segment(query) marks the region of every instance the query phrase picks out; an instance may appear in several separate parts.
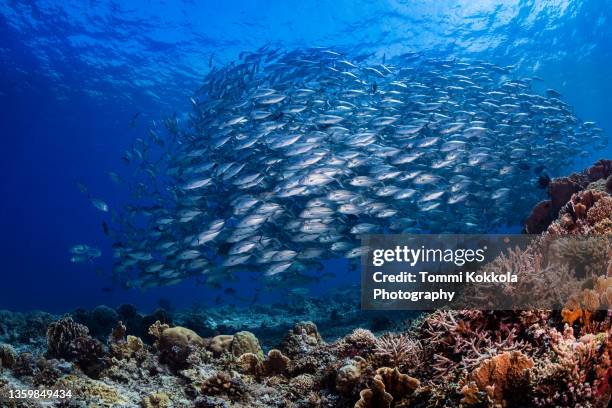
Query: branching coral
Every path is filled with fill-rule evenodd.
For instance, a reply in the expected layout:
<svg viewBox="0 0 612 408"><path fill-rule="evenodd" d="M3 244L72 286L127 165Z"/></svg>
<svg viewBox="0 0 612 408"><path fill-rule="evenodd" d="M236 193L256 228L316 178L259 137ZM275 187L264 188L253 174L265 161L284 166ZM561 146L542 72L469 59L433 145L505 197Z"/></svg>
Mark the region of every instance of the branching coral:
<svg viewBox="0 0 612 408"><path fill-rule="evenodd" d="M386 334L377 339L374 353L383 366L390 364L394 367L402 368L406 367L413 370L419 367L422 362L422 347L419 341L406 334L392 335L394 334Z"/></svg>
<svg viewBox="0 0 612 408"><path fill-rule="evenodd" d="M575 337L570 327L566 326L563 332L559 332L551 328L549 331L551 348L538 361L533 371L533 401L540 406L562 406L566 407L585 406L604 407L610 400L610 351L612 344L610 340L612 335L610 331L596 335L589 334L579 338Z"/></svg>
<svg viewBox="0 0 612 408"><path fill-rule="evenodd" d="M245 394L245 385L239 377L232 377L228 372L218 372L217 374L203 382L201 388L201 393L205 396L225 396L234 401L238 400Z"/></svg>
<svg viewBox="0 0 612 408"><path fill-rule="evenodd" d="M519 319L511 312L486 313L478 310L465 310L463 311L437 311L425 317L421 323L418 332L426 346L426 351L431 354L434 361L430 367L433 372L434 377L445 377L450 374L457 373L462 369L472 369L483 361L504 351L525 350L529 346L519 337L522 329Z"/></svg>
<svg viewBox="0 0 612 408"><path fill-rule="evenodd" d="M50 324L47 331L47 339L48 355L52 357L63 358L67 359L72 357L72 343L78 338L89 336L89 331L87 327L77 323L70 317L66 317L58 321Z"/></svg>
<svg viewBox="0 0 612 408"><path fill-rule="evenodd" d="M104 347L101 342L89 336L89 331L86 327L73 321L69 316L49 325L47 332L47 336L48 354L50 357L63 358L67 360L76 362L82 370L93 378L97 377L106 364Z"/></svg>

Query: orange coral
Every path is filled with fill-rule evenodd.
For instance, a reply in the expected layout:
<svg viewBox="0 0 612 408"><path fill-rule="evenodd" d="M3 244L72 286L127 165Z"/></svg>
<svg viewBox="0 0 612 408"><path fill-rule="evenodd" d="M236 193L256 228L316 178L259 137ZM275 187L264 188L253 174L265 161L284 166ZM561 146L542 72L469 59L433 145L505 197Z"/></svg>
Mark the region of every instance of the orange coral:
<svg viewBox="0 0 612 408"><path fill-rule="evenodd" d="M463 396L460 402L464 404L471 405L475 405L481 403L481 399L479 395L480 392L475 382L471 381L461 387L460 391Z"/></svg>
<svg viewBox="0 0 612 408"><path fill-rule="evenodd" d="M586 217L589 224L594 225L606 220L610 220L612 217L612 197L608 196L605 196L598 199L588 211Z"/></svg>
<svg viewBox="0 0 612 408"><path fill-rule="evenodd" d="M393 401L400 401L404 398L412 394L418 388L420 384L419 380L399 372L398 368L382 367L376 371L371 388L360 391L360 400L355 404L355 408L383 408L390 407Z"/></svg>
<svg viewBox="0 0 612 408"><path fill-rule="evenodd" d="M391 394L385 391L385 386L381 378L375 378L371 387L360 392L360 399L356 403L354 407L357 408L390 408L393 398Z"/></svg>
<svg viewBox="0 0 612 408"><path fill-rule="evenodd" d="M529 370L535 366L533 360L522 353L517 351L512 352L504 352L484 361L472 372L471 377L481 391L486 391L489 396L497 403L504 404L504 402L512 392L518 390L523 383L528 380Z"/></svg>
<svg viewBox="0 0 612 408"><path fill-rule="evenodd" d="M584 328L590 325L594 311L602 309L603 310L612 308L612 277L600 276L594 279L593 285L593 289L585 289L578 295L573 296L566 302L565 307L561 312L564 322L572 325L577 321L581 323Z"/></svg>
<svg viewBox="0 0 612 408"><path fill-rule="evenodd" d="M375 378L381 379L385 385L385 389L396 399L400 399L413 393L418 388L420 384L419 380L408 375L400 373L397 367L394 368L384 367L377 370L377 374Z"/></svg>

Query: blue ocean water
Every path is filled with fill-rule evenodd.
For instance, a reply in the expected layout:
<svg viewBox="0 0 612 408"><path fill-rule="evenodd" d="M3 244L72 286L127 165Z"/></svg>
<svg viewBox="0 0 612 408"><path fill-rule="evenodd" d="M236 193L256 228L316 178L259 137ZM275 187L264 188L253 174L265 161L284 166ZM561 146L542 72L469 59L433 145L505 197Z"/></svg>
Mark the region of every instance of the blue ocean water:
<svg viewBox="0 0 612 408"><path fill-rule="evenodd" d="M85 184L94 196L104 198L113 209L127 200L126 192L112 183L107 172L122 168L121 155L151 122L175 113L180 116L189 111L189 98L210 69L234 61L242 51L250 51L269 43L281 47L332 46L388 58L408 51L485 60L502 65L514 65L517 75L542 77L545 86L558 90L582 119L595 121L610 134L612 127L612 71L608 65L612 58L612 1L306 1L294 2L282 1L0 1L0 75L1 149L0 252L1 258L0 309L41 309L57 312L104 303L111 305L128 302L149 309L164 297L179 307L215 298L216 292L190 282L146 292L116 288L110 280L111 242L101 231L105 215L94 208L74 184L77 180ZM104 256L92 263L71 264L68 249L79 242L100 248ZM569 171L581 169L599 158L612 156L609 150L577 161ZM326 287L358 281L356 276L340 276Z"/></svg>

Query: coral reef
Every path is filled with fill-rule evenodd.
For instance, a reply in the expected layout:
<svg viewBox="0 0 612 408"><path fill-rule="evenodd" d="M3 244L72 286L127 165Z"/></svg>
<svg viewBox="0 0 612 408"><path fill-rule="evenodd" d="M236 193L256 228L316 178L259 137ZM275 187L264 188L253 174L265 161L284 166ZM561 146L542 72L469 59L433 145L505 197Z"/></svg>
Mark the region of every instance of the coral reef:
<svg viewBox="0 0 612 408"><path fill-rule="evenodd" d="M317 326L312 322L308 321L296 324L290 332L285 337L282 343L282 349L290 356L302 355L312 350L323 343L323 341L318 331Z"/></svg>
<svg viewBox="0 0 612 408"><path fill-rule="evenodd" d="M534 361L517 350L512 352L504 352L482 362L469 376L469 380L474 382L478 390L486 392L488 397L497 404L507 405L510 399L523 398L517 391L527 388L529 380L529 371L534 365ZM474 389L468 384L467 389Z"/></svg>
<svg viewBox="0 0 612 408"><path fill-rule="evenodd" d="M574 293L559 312L536 307L524 311L438 310L391 327L381 314L354 314L349 318L341 318L341 308L353 303L337 301L300 303L303 311L282 319L269 308L254 305L251 315L234 310L234 316L225 309L170 314L160 310L145 316L126 304L114 311L102 307L90 312L79 310L73 318L39 314L0 313L0 397L12 389L63 389L72 391L72 399L48 401L58 407L249 407L344 408L455 407L609 407L612 394L612 252L610 241L595 239L594 234L609 234L612 217L610 193L612 162L602 161L584 172L552 183L550 203L542 207L552 219L543 225L541 241L526 248L515 248L489 265L501 271L512 270L519 274L524 288L507 296L512 299L528 293ZM558 241L549 248L557 264L543 258L544 237L584 237L584 241ZM558 279L554 287L541 278L543 272ZM294 320L301 312L320 320ZM330 328L328 337L320 333L320 327ZM587 248L584 257L574 255ZM25 401L23 406L42 406ZM93 315L101 317L99 321L91 321Z"/></svg>
<svg viewBox="0 0 612 408"><path fill-rule="evenodd" d="M72 317L66 317L58 321L50 324L47 333L48 356L56 358L62 358L66 360L75 362L81 369L91 377L96 378L105 365L104 357L105 353L103 344L99 341L89 336L89 328L73 321Z"/></svg>
<svg viewBox="0 0 612 408"><path fill-rule="evenodd" d="M516 406L528 400L532 406L582 406L605 407L610 398L612 328L602 329L602 318L595 319L599 325L589 325L589 333L582 333L582 326L573 328L568 324L563 325L561 316L550 311L492 312L467 310L463 311L439 311L425 315L401 333L387 333L378 336L364 329L358 329L335 341L325 343L312 322L301 322L289 331L281 343L281 349L270 349L262 359L259 343L253 334L237 333L225 335L224 350L220 355L212 352L213 339L199 336L190 330L157 322L149 328L156 342L149 346L140 338L126 334L126 326L120 322L116 324L98 358L105 362L97 373L82 370L81 360L73 358L74 344L78 339L87 338L86 330L70 319L64 317L49 327L50 349L46 354L12 353L6 345L2 349L3 361L15 360L0 372L0 387L58 387L73 391L72 404L80 401L87 406L132 407L287 407L334 407L481 406ZM603 277L594 287L607 295L610 282ZM231 344L239 337L239 344L247 353L235 353ZM59 353L74 364L56 359Z"/></svg>
<svg viewBox="0 0 612 408"><path fill-rule="evenodd" d="M563 177L554 179L549 183L548 190L549 199L541 202L535 206L531 213L526 219L524 227L524 231L531 234L538 234L546 231L550 224L557 219L560 211L570 200L572 196L581 191L587 189L591 189L591 184L603 181L612 176L612 160L600 160L592 166L580 173L575 173L567 177ZM612 189L607 192L612 195Z"/></svg>

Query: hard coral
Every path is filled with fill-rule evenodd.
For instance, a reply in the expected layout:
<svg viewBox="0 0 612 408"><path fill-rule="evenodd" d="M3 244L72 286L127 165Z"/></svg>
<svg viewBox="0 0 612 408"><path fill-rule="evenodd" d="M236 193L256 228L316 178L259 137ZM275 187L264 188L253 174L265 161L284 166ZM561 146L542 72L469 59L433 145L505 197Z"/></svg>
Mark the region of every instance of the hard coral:
<svg viewBox="0 0 612 408"><path fill-rule="evenodd" d="M612 197L608 195L600 198L587 212L586 216L587 220L590 225L595 226L602 222L612 219Z"/></svg>
<svg viewBox="0 0 612 408"><path fill-rule="evenodd" d="M412 394L420 385L419 380L408 375L400 373L397 367L393 368L383 367L379 369L378 368L376 376L382 380L385 385L385 389L393 396L394 401L398 401Z"/></svg>
<svg viewBox="0 0 612 408"><path fill-rule="evenodd" d="M105 366L105 351L101 342L89 336L89 331L86 327L73 321L69 316L49 325L47 332L48 357L63 358L69 361L76 362L81 369L89 376L96 378Z"/></svg>
<svg viewBox="0 0 612 408"><path fill-rule="evenodd" d="M290 359L282 354L279 350L273 349L268 352L267 358L264 360L260 359L259 355L252 353L246 353L240 356L238 363L244 373L258 377L280 375L286 373L290 362Z"/></svg>
<svg viewBox="0 0 612 408"><path fill-rule="evenodd" d="M264 368L265 372L269 375L276 375L285 373L287 369L290 362L289 358L283 355L281 351L273 349L268 352L267 358L264 362Z"/></svg>
<svg viewBox="0 0 612 408"><path fill-rule="evenodd" d="M202 347L206 344L199 335L193 331L184 327L176 326L177 327L168 328L162 331L159 340L159 345L160 349L166 349L174 347L183 348L187 348L191 346L198 346Z"/></svg>
<svg viewBox="0 0 612 408"><path fill-rule="evenodd" d="M242 332L235 333L230 344L229 349L235 357L239 357L246 353L252 353L257 355L263 359L263 352L260 346L259 342L257 338L253 333L246 331L240 331Z"/></svg>
<svg viewBox="0 0 612 408"><path fill-rule="evenodd" d="M85 337L77 337L71 344L71 350L69 358L67 360L75 362L84 373L93 378L98 378L101 372L107 365L105 350L101 342L96 339L87 336Z"/></svg>
<svg viewBox="0 0 612 408"><path fill-rule="evenodd" d="M593 284L591 289L584 289L579 293L572 296L566 303L564 308L561 313L563 320L571 326L577 323L581 324L583 334L606 330L610 327L611 323L608 314L604 312L612 309L612 277L603 276L593 277ZM595 313L599 310L605 313Z"/></svg>
<svg viewBox="0 0 612 408"><path fill-rule="evenodd" d="M63 358L68 359L72 357L73 343L77 338L84 337L88 337L89 331L87 327L73 321L72 317L66 317L58 321L50 324L47 331L47 343L48 355L51 357Z"/></svg>
<svg viewBox="0 0 612 408"><path fill-rule="evenodd" d="M148 334L152 336L156 339L159 340L164 330L169 328L170 326L167 324L163 323L159 320L158 320L150 326L148 330Z"/></svg>
<svg viewBox="0 0 612 408"><path fill-rule="evenodd" d="M282 343L282 349L287 355L291 357L307 353L323 343L323 341L319 333L316 325L312 322L300 322L293 327L285 337Z"/></svg>
<svg viewBox="0 0 612 408"><path fill-rule="evenodd" d="M128 335L126 340L119 342L109 344L111 355L118 359L126 359L135 358L138 360L143 360L146 356L146 349L144 343L140 338L130 335Z"/></svg>
<svg viewBox="0 0 612 408"><path fill-rule="evenodd" d="M360 392L360 400L355 404L355 408L367 408L390 407L392 402L398 403L407 397L413 394L420 384L418 380L405 374L401 374L397 368L385 367L378 369L371 385L373 386Z"/></svg>
<svg viewBox="0 0 612 408"><path fill-rule="evenodd" d="M171 401L167 394L163 393L153 393L143 398L141 404L142 408L167 408L171 406Z"/></svg>
<svg viewBox="0 0 612 408"><path fill-rule="evenodd" d="M169 328L162 329L156 344L160 353L160 361L167 364L174 369L183 369L188 367L193 364L191 363L198 360L193 358L193 355L199 353L204 347L206 343L199 335L191 330L180 326Z"/></svg>
<svg viewBox="0 0 612 408"><path fill-rule="evenodd" d="M394 334L385 334L377 340L376 344L375 353L379 360L383 364L390 364L394 367L407 367L414 368L418 367L421 363L422 348L420 342L412 338L406 334L392 335Z"/></svg>
<svg viewBox="0 0 612 408"><path fill-rule="evenodd" d="M600 229L602 223L606 224L612 217L612 199L607 193L593 190L584 190L572 196L570 200L561 210L559 214L559 219L553 222L548 229L548 233L556 235L573 234L585 235L593 232L594 229Z"/></svg>
<svg viewBox="0 0 612 408"><path fill-rule="evenodd" d="M534 363L532 359L517 351L505 352L484 361L470 374L470 378L477 386L479 390L486 392L495 403L504 405L510 400L521 394L525 389L529 380L529 369L534 368Z"/></svg>
<svg viewBox="0 0 612 408"><path fill-rule="evenodd" d="M314 376L309 374L302 374L290 379L289 386L291 393L297 396L303 396L308 394L316 385L316 380Z"/></svg>
<svg viewBox="0 0 612 408"><path fill-rule="evenodd" d="M389 393L385 391L385 386L381 378L374 378L371 387L363 390L360 393L360 398L354 405L355 408L390 408L394 397Z"/></svg>
<svg viewBox="0 0 612 408"><path fill-rule="evenodd" d="M38 369L33 378L33 384L36 386L43 386L50 387L54 385L59 379L62 375L61 371L58 367L58 360L47 360L41 357L37 362L37 367Z"/></svg>
<svg viewBox="0 0 612 408"><path fill-rule="evenodd" d="M107 407L114 406L130 406L124 396L119 393L118 390L108 385L101 381L90 379L86 377L72 375L68 375L58 380L56 387L59 389L70 390L74 398L88 401L88 407L101 406Z"/></svg>
<svg viewBox="0 0 612 408"><path fill-rule="evenodd" d="M550 346L532 371L533 397L534 405L546 407L551 406L561 406L565 407L584 406L603 407L608 406L610 399L610 351L612 344L610 340L612 333L609 331L595 335L589 334L579 338L575 337L571 328L566 325L562 333L552 328L549 330Z"/></svg>
<svg viewBox="0 0 612 408"><path fill-rule="evenodd" d="M38 373L39 369L35 358L32 354L27 352L23 352L17 356L12 368L13 374L19 378L22 377L29 377L33 376Z"/></svg>
<svg viewBox="0 0 612 408"><path fill-rule="evenodd" d="M590 184L608 178L608 181L612 176L612 160L600 160L592 166L581 173L574 173L568 177L564 177L553 179L549 184L548 192L550 199L542 202L538 203L526 220L524 229L526 233L537 234L546 231L549 226L557 217L560 211L568 202L572 196L585 189L588 189ZM612 188L607 187L607 191L612 194ZM606 185L612 185L612 181L608 182L606 180Z"/></svg>
<svg viewBox="0 0 612 408"><path fill-rule="evenodd" d="M343 395L350 395L358 384L362 381L362 378L367 371L368 367L368 364L366 360L360 357L356 357L347 364L339 368L336 374L336 389Z"/></svg>
<svg viewBox="0 0 612 408"><path fill-rule="evenodd" d="M345 337L337 344L337 348L339 356L344 357L367 356L374 352L378 343L375 335L369 330L361 328L357 328L351 333Z"/></svg>
<svg viewBox="0 0 612 408"><path fill-rule="evenodd" d="M217 374L203 382L201 389L201 393L205 396L227 396L230 400L235 401L239 399L244 395L246 388L241 379L237 377L232 377L228 372L218 372Z"/></svg>
<svg viewBox="0 0 612 408"><path fill-rule="evenodd" d="M230 335L220 335L213 337L209 344L209 348L212 352L214 356L218 357L224 354L229 352L234 338L234 336Z"/></svg>
<svg viewBox="0 0 612 408"><path fill-rule="evenodd" d="M0 344L0 367L12 368L15 363L17 357L14 348L7 344Z"/></svg>

